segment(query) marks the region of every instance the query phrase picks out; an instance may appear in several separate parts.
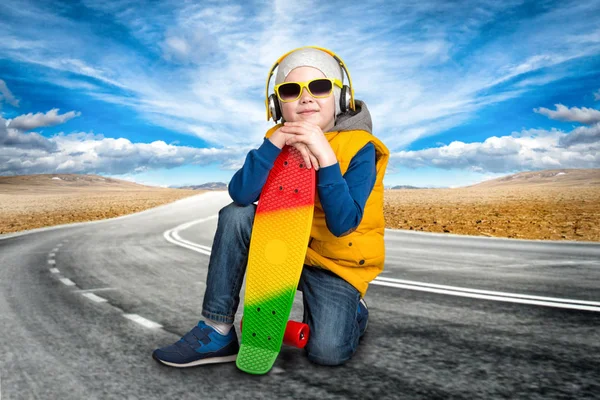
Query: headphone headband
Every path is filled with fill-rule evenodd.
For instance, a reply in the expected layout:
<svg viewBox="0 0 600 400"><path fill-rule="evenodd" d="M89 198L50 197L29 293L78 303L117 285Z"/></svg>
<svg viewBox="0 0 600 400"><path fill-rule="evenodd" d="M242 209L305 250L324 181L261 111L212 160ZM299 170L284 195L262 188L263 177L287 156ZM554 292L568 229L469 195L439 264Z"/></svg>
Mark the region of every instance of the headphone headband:
<svg viewBox="0 0 600 400"><path fill-rule="evenodd" d="M352 85L351 78L349 72L341 58L331 51L327 49L315 46L304 46L292 50L286 53L282 56L275 62L271 68L267 78L266 87L266 98L265 103L267 111L267 121L272 117L271 112L269 106L269 85L271 77L275 69L277 68L281 61L291 53L297 50L305 48L312 48L320 50L328 54L334 58L339 64L345 72L348 77L350 92L350 109L355 110L354 91Z"/></svg>

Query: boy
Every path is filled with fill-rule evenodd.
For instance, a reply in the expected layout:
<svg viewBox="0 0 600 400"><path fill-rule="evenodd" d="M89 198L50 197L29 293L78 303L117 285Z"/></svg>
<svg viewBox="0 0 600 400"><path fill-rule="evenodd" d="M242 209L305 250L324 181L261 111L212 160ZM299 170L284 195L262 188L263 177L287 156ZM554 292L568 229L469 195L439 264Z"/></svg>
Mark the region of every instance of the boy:
<svg viewBox="0 0 600 400"><path fill-rule="evenodd" d="M268 130L261 146L247 154L244 166L233 176L228 189L233 202L219 211L218 224L211 253L201 322L174 344L154 351L153 356L158 362L175 367L187 367L211 363L234 361L240 348L233 324L240 299L239 294L247 264L251 232L257 201L270 170L284 145L292 145L300 151L308 168L317 170L317 193L309 246L298 288L303 292L304 320L310 327L311 335L305 350L310 361L324 365L340 365L351 358L367 326L368 310L363 298L369 284L383 269L384 257L383 178L390 153L385 145L371 134L371 118L365 103L353 99L350 77L347 71L350 87L343 85L343 62L329 50L313 47L304 47L290 52L279 60L271 106L268 112L276 122L281 118L283 123Z"/></svg>

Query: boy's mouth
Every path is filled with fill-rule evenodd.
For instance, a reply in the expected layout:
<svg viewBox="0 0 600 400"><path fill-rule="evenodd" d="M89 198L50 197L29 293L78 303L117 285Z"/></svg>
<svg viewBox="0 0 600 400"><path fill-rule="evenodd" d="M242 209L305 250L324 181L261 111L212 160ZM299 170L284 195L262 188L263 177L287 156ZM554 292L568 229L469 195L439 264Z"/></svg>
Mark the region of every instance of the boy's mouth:
<svg viewBox="0 0 600 400"><path fill-rule="evenodd" d="M316 110L304 110L306 111L299 112L299 114L306 115L310 115L317 112Z"/></svg>

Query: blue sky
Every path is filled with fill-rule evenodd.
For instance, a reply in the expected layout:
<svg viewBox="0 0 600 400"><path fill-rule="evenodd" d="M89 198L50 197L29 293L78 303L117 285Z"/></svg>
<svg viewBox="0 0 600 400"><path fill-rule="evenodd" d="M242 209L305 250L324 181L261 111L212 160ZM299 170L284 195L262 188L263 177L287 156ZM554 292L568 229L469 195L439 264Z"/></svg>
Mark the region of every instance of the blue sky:
<svg viewBox="0 0 600 400"><path fill-rule="evenodd" d="M521 171L562 168L600 168L600 1L462 1L375 2L317 1L228 2L224 1L31 1L7 0L0 2L0 175L47 173L92 173L161 186L229 181L251 148L257 148L273 122L265 119L264 88L269 67L285 52L304 45L323 46L339 54L348 66L357 98L366 102L373 117L374 134L392 151L384 185L458 187Z"/></svg>

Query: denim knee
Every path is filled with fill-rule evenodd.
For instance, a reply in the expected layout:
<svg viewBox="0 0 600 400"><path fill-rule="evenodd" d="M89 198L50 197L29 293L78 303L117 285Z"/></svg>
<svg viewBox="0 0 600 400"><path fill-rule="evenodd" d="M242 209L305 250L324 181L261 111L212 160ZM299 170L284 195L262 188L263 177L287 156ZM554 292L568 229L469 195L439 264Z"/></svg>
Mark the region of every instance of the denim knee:
<svg viewBox="0 0 600 400"><path fill-rule="evenodd" d="M357 340L348 341L348 335L344 335L336 334L332 332L331 336L326 333L319 335L312 335L312 332L306 347L307 357L310 361L321 365L334 366L341 365L352 358L357 348Z"/></svg>
<svg viewBox="0 0 600 400"><path fill-rule="evenodd" d="M224 207L219 210L219 223L223 223L230 227L237 227L250 225L251 227L255 215L256 209L256 205L252 203L247 206L242 206L233 202L228 205Z"/></svg>

